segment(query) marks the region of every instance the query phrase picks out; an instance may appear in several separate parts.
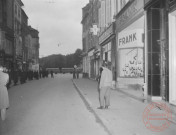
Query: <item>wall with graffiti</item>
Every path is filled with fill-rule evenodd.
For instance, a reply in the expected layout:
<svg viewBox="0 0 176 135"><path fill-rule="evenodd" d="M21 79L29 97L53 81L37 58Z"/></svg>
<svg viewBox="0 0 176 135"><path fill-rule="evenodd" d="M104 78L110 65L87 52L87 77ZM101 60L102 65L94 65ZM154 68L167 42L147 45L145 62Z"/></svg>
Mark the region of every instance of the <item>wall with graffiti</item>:
<svg viewBox="0 0 176 135"><path fill-rule="evenodd" d="M119 70L120 77L143 77L144 73L144 67L143 52L143 48L132 48L128 49L121 49L119 52L119 64L120 70L119 68L120 72Z"/></svg>

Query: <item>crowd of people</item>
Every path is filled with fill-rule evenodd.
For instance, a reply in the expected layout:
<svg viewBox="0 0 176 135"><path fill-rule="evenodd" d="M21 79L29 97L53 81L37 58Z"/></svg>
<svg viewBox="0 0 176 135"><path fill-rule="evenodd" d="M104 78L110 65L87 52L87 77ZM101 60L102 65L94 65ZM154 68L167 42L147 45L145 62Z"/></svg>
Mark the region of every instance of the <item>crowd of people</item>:
<svg viewBox="0 0 176 135"><path fill-rule="evenodd" d="M28 80L32 80L34 79L39 80L37 79L48 77L49 73L49 71L45 70L36 71L30 70L26 71L22 70L17 70L13 71L9 70L8 70L4 71L4 72L8 73L9 77L9 82L7 84L7 88L9 88L13 80L13 84L16 85L17 85L18 81L19 82L22 84L26 82Z"/></svg>
<svg viewBox="0 0 176 135"><path fill-rule="evenodd" d="M5 120L6 116L6 111L9 107L9 103L8 90L12 85L22 84L26 82L28 79L28 81L36 79L37 80L41 78L48 78L49 74L51 74L51 78L54 78L53 71L50 72L44 69L42 70L36 71L28 70L30 71L18 70L12 71L0 65L0 109L1 119L4 120Z"/></svg>
<svg viewBox="0 0 176 135"><path fill-rule="evenodd" d="M0 103L1 119L4 120L5 120L6 116L6 111L9 106L9 102L8 91L7 89L11 86L13 80L13 85L17 85L19 83L23 84L24 83L28 80L32 80L35 79L37 80L41 78L47 78L51 73L51 78L54 78L54 74L53 71L50 71L50 72L44 69L42 70L36 71L28 70L30 71L17 70L13 72L9 70L8 70L0 65ZM112 72L110 66L107 62L103 62L102 66L100 68L98 78L97 77L98 83L98 90L100 107L97 108L100 109L108 109L108 108L110 105L110 93L112 86L112 81L113 83L112 76ZM79 78L79 70L75 64L73 71L73 79Z"/></svg>

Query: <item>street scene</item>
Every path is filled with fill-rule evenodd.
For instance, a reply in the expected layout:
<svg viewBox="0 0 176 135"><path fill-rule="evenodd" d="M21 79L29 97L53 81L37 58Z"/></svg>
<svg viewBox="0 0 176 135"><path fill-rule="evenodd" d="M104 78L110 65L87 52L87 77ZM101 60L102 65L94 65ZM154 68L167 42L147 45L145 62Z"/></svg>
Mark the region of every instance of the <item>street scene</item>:
<svg viewBox="0 0 176 135"><path fill-rule="evenodd" d="M0 135L110 135L176 135L176 130L176 52L176 0L0 0Z"/></svg>
<svg viewBox="0 0 176 135"><path fill-rule="evenodd" d="M143 122L142 117L143 112L145 108L148 104L144 103L125 95L117 90L113 90L111 93L111 105L108 110L101 110L96 108L99 106L97 86L97 82L93 80L85 79L72 79L72 75L68 74L57 74L54 79L50 77L37 80L30 81L24 84L15 86L9 89L9 96L11 105L7 112L7 117L5 121L0 121L0 131L1 135L50 135L48 134L57 135L66 135L70 134L75 135L89 135L87 134L96 135L114 135L118 134L129 135L158 135L164 135L168 134L170 135L174 135L176 131L175 125L173 122L167 129L162 132L154 132L146 128ZM157 111L162 111L158 109Z"/></svg>
<svg viewBox="0 0 176 135"><path fill-rule="evenodd" d="M0 133L2 135L46 135L63 135L70 134L74 135L81 134L95 134L107 135L106 131L104 131L103 127L98 123L93 115L86 108L79 95L75 89L73 84L71 80L72 76L68 75L64 76L60 75L53 78L46 78L38 80L34 80L22 85L18 85L14 87L9 90L9 95L11 106L8 110L7 117L6 121L2 122L1 120Z"/></svg>

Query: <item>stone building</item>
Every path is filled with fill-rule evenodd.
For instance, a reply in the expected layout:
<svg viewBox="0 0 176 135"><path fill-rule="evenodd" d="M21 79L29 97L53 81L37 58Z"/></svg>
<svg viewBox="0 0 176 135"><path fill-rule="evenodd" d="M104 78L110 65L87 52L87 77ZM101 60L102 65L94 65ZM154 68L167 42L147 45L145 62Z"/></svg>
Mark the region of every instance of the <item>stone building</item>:
<svg viewBox="0 0 176 135"><path fill-rule="evenodd" d="M34 64L38 63L39 59L39 35L38 37L39 32L31 27L32 26L28 26L28 17L25 12L22 8L24 4L21 0L0 0L0 65L3 65L12 70L23 70L21 69L28 70L30 66L30 64L28 63Z"/></svg>
<svg viewBox="0 0 176 135"><path fill-rule="evenodd" d="M13 1L11 0L0 0L0 64L5 66L10 69L13 69L13 65L14 47L14 43L13 26Z"/></svg>
<svg viewBox="0 0 176 135"><path fill-rule="evenodd" d="M27 70L28 68L28 41L27 40L29 32L28 23L28 17L23 9L22 10L22 28L21 26L22 30L21 28L22 32L22 58L23 66L23 70Z"/></svg>
<svg viewBox="0 0 176 135"><path fill-rule="evenodd" d="M21 0L14 0L14 4L13 7L14 5L13 9L14 9L13 15L14 17L13 19L14 23L13 21L14 27L14 45L15 55L14 53L15 61L15 69L22 69L22 63L23 65L22 56L22 35L21 31L22 21L22 6L24 5Z"/></svg>
<svg viewBox="0 0 176 135"><path fill-rule="evenodd" d="M82 38L83 54L82 53L83 61L83 77L88 77L89 75L88 59L87 52L88 52L89 44L89 36L90 20L89 12L90 8L90 4L89 3L84 7L82 9L82 22L81 20L82 26Z"/></svg>
<svg viewBox="0 0 176 135"><path fill-rule="evenodd" d="M107 61L111 66L111 67L113 74L113 79L116 80L116 46L115 29L115 19L114 17L117 13L117 0L102 0L100 1L101 5L99 9L99 26L100 30L99 35L99 44L101 47L101 60L100 64L102 64L102 61Z"/></svg>
<svg viewBox="0 0 176 135"><path fill-rule="evenodd" d="M39 63L39 50L40 46L39 41L39 34L38 30L35 29L30 26L29 25L29 29L31 37L30 39L31 41L30 40L31 44L29 45L31 45L30 49L32 49L28 51L30 51L30 55L32 56L30 56L32 59L32 65L38 65Z"/></svg>
<svg viewBox="0 0 176 135"><path fill-rule="evenodd" d="M98 33L97 29L98 25L98 17L99 1L97 0L90 0L88 4L82 9L82 15L83 13L81 24L82 22L83 28L82 40L83 42L83 73L85 77L95 78L96 77L96 73L99 59L99 57L97 54L99 49L98 44ZM93 52L97 51L96 52L96 53Z"/></svg>

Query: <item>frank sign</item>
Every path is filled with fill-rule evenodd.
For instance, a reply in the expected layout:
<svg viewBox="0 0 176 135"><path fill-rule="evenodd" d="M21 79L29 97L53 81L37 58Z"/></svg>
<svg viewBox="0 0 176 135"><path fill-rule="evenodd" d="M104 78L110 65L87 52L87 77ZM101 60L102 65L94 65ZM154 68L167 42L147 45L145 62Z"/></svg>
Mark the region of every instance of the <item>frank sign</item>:
<svg viewBox="0 0 176 135"><path fill-rule="evenodd" d="M134 30L124 31L120 33L119 32L118 39L118 48L125 48L138 47L142 47L144 46L143 39L143 33L144 33L142 29L136 29Z"/></svg>

